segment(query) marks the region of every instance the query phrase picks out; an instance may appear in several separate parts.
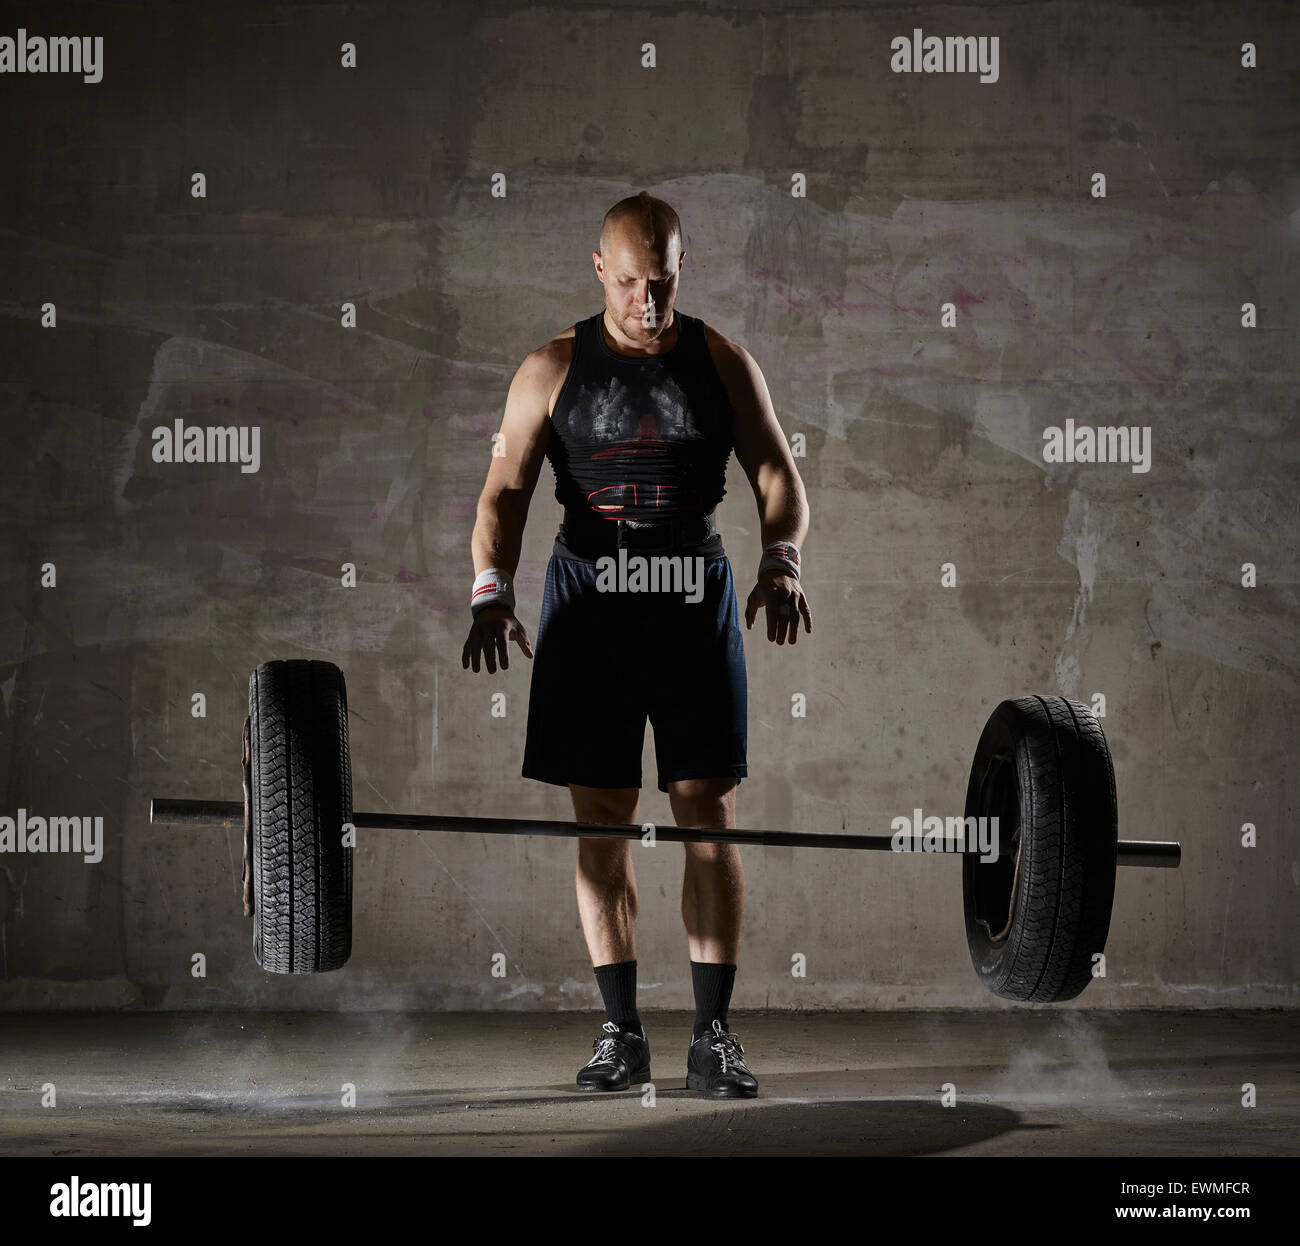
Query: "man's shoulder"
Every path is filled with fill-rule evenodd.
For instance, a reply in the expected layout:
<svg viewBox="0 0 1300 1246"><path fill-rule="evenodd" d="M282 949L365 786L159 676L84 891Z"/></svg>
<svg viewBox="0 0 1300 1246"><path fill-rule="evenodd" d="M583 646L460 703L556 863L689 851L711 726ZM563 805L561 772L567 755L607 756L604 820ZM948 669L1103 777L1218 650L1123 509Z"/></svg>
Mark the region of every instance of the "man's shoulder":
<svg viewBox="0 0 1300 1246"><path fill-rule="evenodd" d="M571 325L529 354L529 359L543 366L555 367L560 366L566 368L572 357L576 325Z"/></svg>
<svg viewBox="0 0 1300 1246"><path fill-rule="evenodd" d="M547 395L548 413L553 407L559 391L567 375L573 356L576 325L570 325L541 346L529 353L520 369L529 373L542 392Z"/></svg>
<svg viewBox="0 0 1300 1246"><path fill-rule="evenodd" d="M728 386L737 378L743 377L758 369L756 362L745 348L706 322L704 326L706 344L715 366Z"/></svg>
<svg viewBox="0 0 1300 1246"><path fill-rule="evenodd" d="M738 343L728 337L714 326L706 322L702 322L704 326L705 339L711 354L716 362L725 361L737 362L748 357L748 352Z"/></svg>

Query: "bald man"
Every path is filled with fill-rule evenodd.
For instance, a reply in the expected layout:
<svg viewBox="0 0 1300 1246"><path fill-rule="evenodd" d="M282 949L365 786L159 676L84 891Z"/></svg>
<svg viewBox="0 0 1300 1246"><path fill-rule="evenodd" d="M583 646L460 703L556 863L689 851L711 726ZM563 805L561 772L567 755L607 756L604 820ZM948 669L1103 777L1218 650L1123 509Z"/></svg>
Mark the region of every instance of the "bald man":
<svg viewBox="0 0 1300 1246"><path fill-rule="evenodd" d="M533 662L523 776L568 787L578 822L637 824L645 720L653 725L659 791L666 792L678 827L735 828L735 788L746 775L746 665L732 570L714 522L733 448L757 501L762 550L744 615L747 630L763 609L769 642L793 645L812 617L799 580L800 550L809 523L805 493L759 368L747 351L701 321L674 309L684 251L680 221L670 205L643 192L616 203L605 216L593 265L606 294L603 311L570 327L524 359L509 389L498 447L479 501L473 536L472 624L463 654L464 668L508 669L511 642ZM681 910L687 937L697 1014L687 1054L687 1086L715 1098L754 1097L758 1086L727 1016L736 971L744 900L742 863L736 845L686 844ZM607 1017L576 1083L585 1090L621 1090L650 1079L650 1048L637 1010L635 930L638 902L630 841L579 838L576 877L579 914ZM551 462L564 515L548 562L535 650L515 613L513 587L527 513L544 456Z"/></svg>

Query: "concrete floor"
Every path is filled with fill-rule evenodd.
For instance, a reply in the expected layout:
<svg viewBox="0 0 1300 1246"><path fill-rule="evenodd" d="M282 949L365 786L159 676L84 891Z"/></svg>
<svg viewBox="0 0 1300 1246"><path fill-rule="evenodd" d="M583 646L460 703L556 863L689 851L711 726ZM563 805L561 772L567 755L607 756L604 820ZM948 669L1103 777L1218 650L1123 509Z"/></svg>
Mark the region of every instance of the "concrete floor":
<svg viewBox="0 0 1300 1246"><path fill-rule="evenodd" d="M652 1107L637 1093L593 1097L573 1090L572 1076L587 1057L600 1019L593 1014L24 1014L8 1016L0 1040L0 1153L7 1155L272 1154L937 1155L1271 1155L1300 1153L1300 1021L1286 1011L1097 1012L1000 1009L988 1012L839 1014L750 1013L732 1017L761 1088L757 1101L712 1103L684 1090L684 1052L690 1017L683 1013L646 1014L655 1081ZM1240 1106L1244 1082L1256 1084L1258 1107ZM55 1083L56 1106L40 1107L42 1085ZM941 1086L956 1086L957 1106L940 1106ZM341 1106L343 1083L356 1086L356 1107Z"/></svg>

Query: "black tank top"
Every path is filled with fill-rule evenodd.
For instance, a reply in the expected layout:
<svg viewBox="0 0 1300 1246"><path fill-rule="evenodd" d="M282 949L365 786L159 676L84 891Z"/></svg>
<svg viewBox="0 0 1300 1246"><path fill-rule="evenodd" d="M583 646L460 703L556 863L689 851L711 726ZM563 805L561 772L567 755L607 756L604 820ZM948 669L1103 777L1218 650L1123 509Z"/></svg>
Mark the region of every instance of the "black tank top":
<svg viewBox="0 0 1300 1246"><path fill-rule="evenodd" d="M673 310L679 336L672 348L656 356L636 357L621 355L606 343L601 329L603 312L575 324L571 362L551 417L547 455L556 476L555 496L560 505L600 517L640 520L710 513L724 495L725 469L732 447L730 403L707 346L703 320Z"/></svg>

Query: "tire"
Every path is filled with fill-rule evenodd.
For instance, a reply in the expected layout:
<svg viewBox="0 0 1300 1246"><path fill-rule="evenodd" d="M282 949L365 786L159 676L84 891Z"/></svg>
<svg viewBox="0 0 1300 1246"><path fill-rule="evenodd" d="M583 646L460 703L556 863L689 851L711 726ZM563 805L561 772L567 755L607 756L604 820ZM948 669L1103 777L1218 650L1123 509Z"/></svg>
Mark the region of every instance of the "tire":
<svg viewBox="0 0 1300 1246"><path fill-rule="evenodd" d="M316 973L338 969L347 962L351 949L353 850L344 844L342 826L352 820L352 796L345 681L340 668L323 661L268 661L254 670L248 687L251 746L250 795L254 956L261 967L271 973Z"/></svg>
<svg viewBox="0 0 1300 1246"><path fill-rule="evenodd" d="M970 775L965 808L966 817L999 817L999 857L988 864L971 854L963 856L963 888L966 931L972 962L981 981L996 996L1024 1002L1057 1002L1077 997L1092 979L1093 957L1104 950L1112 909L1116 874L1118 831L1113 763L1100 725L1086 704L1059 696L1026 696L999 704L981 733Z"/></svg>

